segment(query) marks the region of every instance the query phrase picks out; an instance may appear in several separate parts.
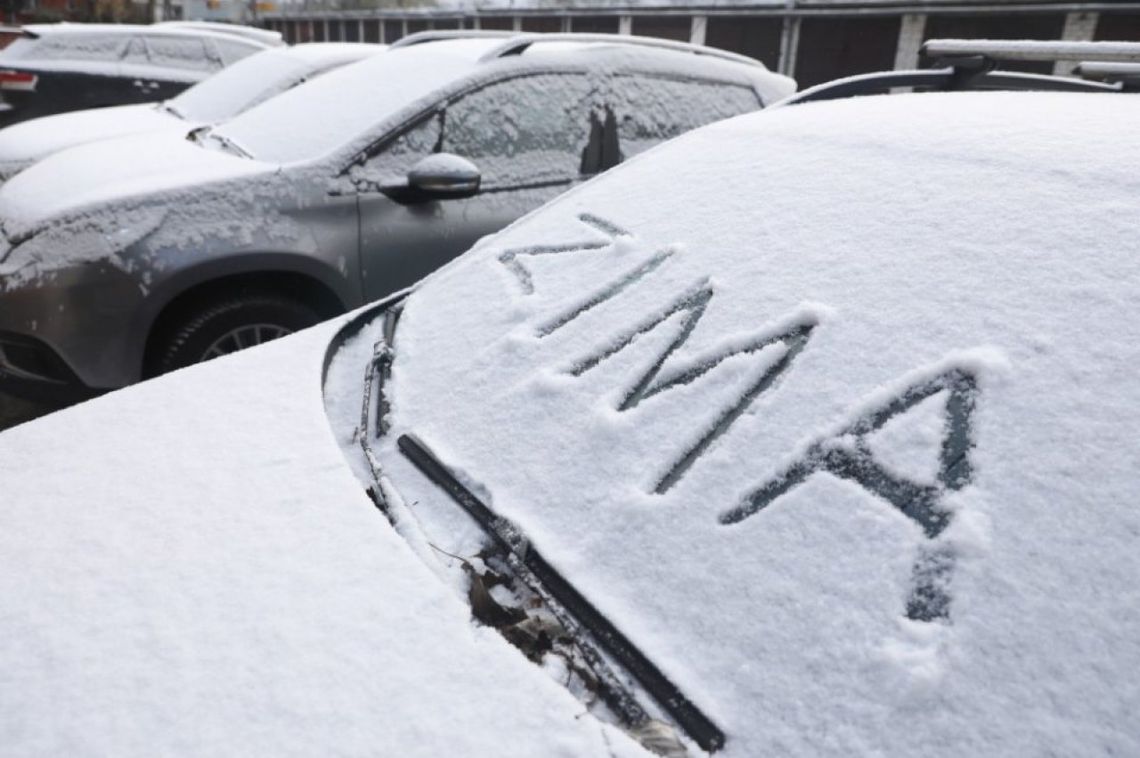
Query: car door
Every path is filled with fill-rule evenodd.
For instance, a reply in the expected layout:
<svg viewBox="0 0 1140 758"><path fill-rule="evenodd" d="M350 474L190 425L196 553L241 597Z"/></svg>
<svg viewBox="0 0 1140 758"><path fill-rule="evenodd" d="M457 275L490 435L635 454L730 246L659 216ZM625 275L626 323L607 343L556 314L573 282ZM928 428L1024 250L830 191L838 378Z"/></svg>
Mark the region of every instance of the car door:
<svg viewBox="0 0 1140 758"><path fill-rule="evenodd" d="M451 99L388 142L369 159L348 173L357 180L363 292L371 300L414 283L471 246L478 238L498 230L596 171L583 159L600 102L596 80L578 72L542 72L517 75L486 84ZM403 180L409 169L425 156L443 151L471 160L481 171L481 189L475 197L401 204L382 193L384 183Z"/></svg>

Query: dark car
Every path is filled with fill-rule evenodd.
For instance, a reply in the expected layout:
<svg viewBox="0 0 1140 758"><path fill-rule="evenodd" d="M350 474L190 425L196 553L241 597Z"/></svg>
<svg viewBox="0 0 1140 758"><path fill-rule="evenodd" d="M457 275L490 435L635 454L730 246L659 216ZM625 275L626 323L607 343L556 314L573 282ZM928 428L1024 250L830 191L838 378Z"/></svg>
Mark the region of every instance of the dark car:
<svg viewBox="0 0 1140 758"><path fill-rule="evenodd" d="M21 36L0 53L0 126L52 114L91 108L166 100L231 63L273 45L273 41L230 32L189 26L171 26L50 24L24 26Z"/></svg>

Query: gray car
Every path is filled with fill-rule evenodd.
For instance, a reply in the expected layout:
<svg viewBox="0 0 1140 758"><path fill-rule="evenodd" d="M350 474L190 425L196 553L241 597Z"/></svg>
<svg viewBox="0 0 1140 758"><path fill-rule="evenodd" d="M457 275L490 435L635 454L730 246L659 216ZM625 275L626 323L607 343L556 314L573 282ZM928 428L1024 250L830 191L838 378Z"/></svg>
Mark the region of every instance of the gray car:
<svg viewBox="0 0 1140 758"><path fill-rule="evenodd" d="M0 390L63 400L97 393L278 337L413 284L472 244L582 181L687 129L756 109L794 90L794 83L753 60L703 47L622 37L558 35L415 39L288 91L218 127L198 129L185 138L157 135L102 142L59 152L15 177L0 190Z"/></svg>

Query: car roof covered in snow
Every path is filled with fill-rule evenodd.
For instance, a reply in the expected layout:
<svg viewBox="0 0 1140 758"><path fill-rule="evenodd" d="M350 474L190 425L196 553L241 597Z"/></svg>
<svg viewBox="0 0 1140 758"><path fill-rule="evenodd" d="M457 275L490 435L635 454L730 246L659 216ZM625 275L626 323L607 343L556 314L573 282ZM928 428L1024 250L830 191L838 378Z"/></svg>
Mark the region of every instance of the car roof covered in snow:
<svg viewBox="0 0 1140 758"><path fill-rule="evenodd" d="M764 67L633 44L563 42L529 47L525 53L484 61L483 57L502 46L503 38L474 37L444 40L387 50L386 54L342 68L313 82L306 83L226 123L217 131L260 160L283 163L318 157L349 145L349 151L364 147L353 143L351 137L366 136L365 131L388 118L407 117L409 111L434 103L447 88L483 74L490 77L507 70L540 69L545 65L609 65L676 73L690 70L696 77L703 73L754 87L766 104L794 90L794 83L786 77L769 72ZM371 97L344 98L343 92L374 93Z"/></svg>
<svg viewBox="0 0 1140 758"><path fill-rule="evenodd" d="M217 37L245 42L258 47L268 47L274 44L271 40L230 31L194 25L173 25L157 24L151 25L129 24L69 23L62 22L46 24L31 24L21 27L22 31L37 37L64 35L84 35L105 34L125 35L144 33L148 35L179 36L196 36Z"/></svg>
<svg viewBox="0 0 1140 758"><path fill-rule="evenodd" d="M906 755L1135 753L1140 746L1132 715L1140 708L1139 510L1140 428L1140 258L1135 253L1136 141L1129 136L1140 102L1129 95L962 93L886 96L773 109L708 126L649 151L520 220L428 279L407 301L394 333L386 435L374 445L378 469L444 566L482 552L488 538L410 459L398 439L418 439L530 549L536 550L643 653L726 737L725 755ZM362 396L359 378L334 389L338 396ZM375 327L357 339L380 340Z"/></svg>

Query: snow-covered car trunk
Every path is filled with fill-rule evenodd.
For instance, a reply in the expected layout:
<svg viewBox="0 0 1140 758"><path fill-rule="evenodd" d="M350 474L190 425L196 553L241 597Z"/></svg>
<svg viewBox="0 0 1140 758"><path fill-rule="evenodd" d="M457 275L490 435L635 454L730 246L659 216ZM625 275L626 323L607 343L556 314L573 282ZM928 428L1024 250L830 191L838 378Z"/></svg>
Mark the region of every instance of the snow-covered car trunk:
<svg viewBox="0 0 1140 758"><path fill-rule="evenodd" d="M342 444L399 530L460 592L493 543L540 554L641 652L724 735L726 755L1132 754L1140 750L1133 714L1140 708L1140 605L1137 601L1140 468L1140 385L1132 377L1140 356L1140 262L1134 253L1135 142L1125 134L1140 105L1134 98L1094 95L967 94L882 97L777 109L716 124L667 144L533 213L430 278L408 298L395 325L366 327L342 352L352 368L333 365L326 393ZM409 454L419 445L443 463L443 474ZM365 365L383 366L376 386L364 392ZM482 529L478 522L477 500L490 510Z"/></svg>

